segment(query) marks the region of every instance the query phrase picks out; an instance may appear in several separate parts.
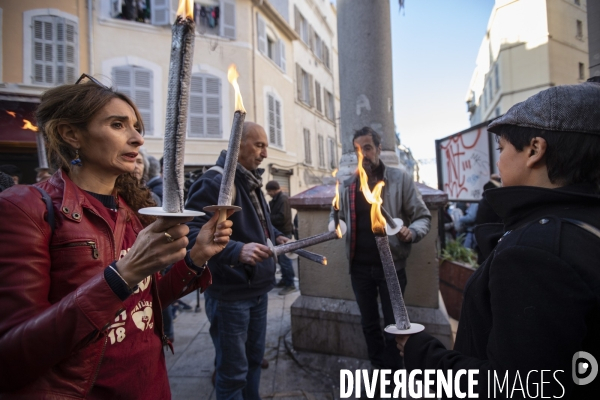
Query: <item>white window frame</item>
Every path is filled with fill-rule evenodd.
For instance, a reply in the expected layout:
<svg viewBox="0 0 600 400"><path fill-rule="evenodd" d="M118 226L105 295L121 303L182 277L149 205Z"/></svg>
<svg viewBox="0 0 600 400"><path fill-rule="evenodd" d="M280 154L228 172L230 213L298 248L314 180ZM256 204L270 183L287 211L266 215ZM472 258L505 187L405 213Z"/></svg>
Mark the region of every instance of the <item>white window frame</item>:
<svg viewBox="0 0 600 400"><path fill-rule="evenodd" d="M283 101L277 92L272 87L265 87L264 97L265 101L265 126L270 146L280 149L284 149L285 138L284 135L284 114ZM273 123L272 127L271 121L270 98L272 98L274 102L273 104L274 108ZM272 140L271 129L274 129L275 141ZM279 106L279 117L277 114L277 106ZM279 118L279 126L277 124Z"/></svg>
<svg viewBox="0 0 600 400"><path fill-rule="evenodd" d="M327 90L324 90L324 101L325 117L331 121L335 121L335 100L332 93Z"/></svg>
<svg viewBox="0 0 600 400"><path fill-rule="evenodd" d="M317 135L318 153L318 166L321 168L326 168L325 153L325 151L324 136L320 134Z"/></svg>
<svg viewBox="0 0 600 400"><path fill-rule="evenodd" d="M304 163L308 165L312 165L312 159L311 138L311 133L309 129L305 128L303 130L304 152Z"/></svg>
<svg viewBox="0 0 600 400"><path fill-rule="evenodd" d="M151 70L153 79L152 84L153 101L152 112L152 120L151 125L153 128L153 132L147 131L145 135L156 138L164 136L164 109L165 99L163 98L162 81L163 72L161 66L150 61L138 57L131 56L117 57L102 61L102 74L107 77L112 77L112 71L114 67L125 66L136 66ZM110 83L114 86L114 81Z"/></svg>
<svg viewBox="0 0 600 400"><path fill-rule="evenodd" d="M223 107L223 103L222 99L223 95L223 80L218 76L206 73L192 73L192 79L202 78L203 82L202 84L203 90L202 95L200 96L192 91L190 86L190 102L188 116L188 125L186 135L188 139L223 139L223 126L222 121ZM218 113L219 130L218 135L208 135L207 110L207 99L217 99L219 111ZM192 119L201 115L203 119L203 130L204 134L201 136L191 136L192 123ZM218 95L213 93L209 94L205 91L207 87L206 82L207 79L212 79L218 81L219 92ZM201 97L202 99L202 112L198 113L195 113L192 107L192 102L195 101L194 97ZM216 113L212 113L213 118L217 115Z"/></svg>
<svg viewBox="0 0 600 400"><path fill-rule="evenodd" d="M115 66L111 72L111 76L116 86L118 83L114 77L115 69L126 69L129 74L131 85L126 89L123 87L116 87L120 91L124 91L127 96L138 106L138 109L142 115L146 110L150 113L149 118L143 118L144 122L144 133L149 136L154 136L155 128L152 114L153 112L154 98L153 83L153 71L147 68L134 65L123 65L119 66ZM136 71L150 74L149 84L149 88L140 87L136 85ZM145 92L149 94L149 106L144 108L140 107L140 97L138 97L138 93L143 93Z"/></svg>
<svg viewBox="0 0 600 400"><path fill-rule="evenodd" d="M286 71L286 47L284 41L274 33L272 28L268 27L265 19L257 12L257 47L260 53L272 61L285 73Z"/></svg>
<svg viewBox="0 0 600 400"><path fill-rule="evenodd" d="M46 8L42 9L34 9L23 12L23 84L48 87L53 85L38 83L33 79L33 56L34 58L33 50L34 46L33 39L33 18L39 16L53 16L66 19L76 24L77 28L75 35L75 49L76 53L75 58L75 79L79 78L79 53L80 49L79 42L79 37L80 25L78 17L60 10L51 8Z"/></svg>

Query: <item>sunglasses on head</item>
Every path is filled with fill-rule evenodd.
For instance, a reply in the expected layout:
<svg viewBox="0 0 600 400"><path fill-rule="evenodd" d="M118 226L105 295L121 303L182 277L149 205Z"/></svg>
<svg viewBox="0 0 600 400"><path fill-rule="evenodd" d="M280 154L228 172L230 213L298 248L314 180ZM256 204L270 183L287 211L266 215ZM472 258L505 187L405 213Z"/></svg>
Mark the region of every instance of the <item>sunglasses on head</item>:
<svg viewBox="0 0 600 400"><path fill-rule="evenodd" d="M89 75L85 73L83 73L80 77L75 83L76 84L78 84L86 80L86 79L95 84L103 88L108 89L108 87L102 83L92 76Z"/></svg>

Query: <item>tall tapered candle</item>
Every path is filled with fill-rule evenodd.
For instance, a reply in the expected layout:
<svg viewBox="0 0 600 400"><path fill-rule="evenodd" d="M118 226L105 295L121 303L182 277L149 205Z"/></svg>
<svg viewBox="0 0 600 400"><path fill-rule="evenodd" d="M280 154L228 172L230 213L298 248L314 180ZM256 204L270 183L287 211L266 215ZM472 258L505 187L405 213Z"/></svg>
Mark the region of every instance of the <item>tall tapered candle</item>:
<svg viewBox="0 0 600 400"><path fill-rule="evenodd" d="M168 83L168 91L164 145L163 178L164 183L163 196L163 210L170 213L182 213L184 208L184 168L185 140L187 128L189 96L193 59L195 26L193 18L193 0L180 0L179 7L176 20L172 27L172 34L171 53Z"/></svg>

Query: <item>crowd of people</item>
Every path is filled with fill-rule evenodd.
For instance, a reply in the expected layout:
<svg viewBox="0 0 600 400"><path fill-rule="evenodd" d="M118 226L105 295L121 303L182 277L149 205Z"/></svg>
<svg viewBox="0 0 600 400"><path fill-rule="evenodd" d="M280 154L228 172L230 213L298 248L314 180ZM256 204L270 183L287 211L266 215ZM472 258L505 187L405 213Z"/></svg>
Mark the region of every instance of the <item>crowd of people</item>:
<svg viewBox="0 0 600 400"><path fill-rule="evenodd" d="M289 200L277 180L263 184L261 164L267 156L268 138L264 128L255 122L244 122L231 203L244 209L219 223L219 211L196 217L149 217L138 210L162 204L162 163L144 150L144 125L138 109L128 97L84 74L77 83L45 91L36 113L37 124L46 139L48 155L55 172L39 173L37 185L20 185L21 172L13 165L0 166L0 337L0 398L171 398L163 351L171 347L174 337L172 322L178 308L190 307L179 299L196 290L202 290L215 353L213 382L217 399L259 399L261 369L269 366L264 357L269 292L278 286L282 296L297 291L292 261L283 254L275 260L266 240L281 244L293 239L294 228ZM428 333L394 336L383 332L378 308L380 302L385 326L395 322L386 279L371 227L370 207L356 172L341 185L338 217L348 225L345 240L349 277L361 316L361 325L373 369L479 369L484 382L488 371L570 370L572 356L581 350L600 358L600 271L597 267L600 219L598 211L600 168L600 83L590 82L577 85L552 87L518 104L487 127L498 137L500 177L492 176L481 202L446 210L444 224L449 235L465 234L464 246L480 249L481 266L468 283L454 350L449 350ZM369 189L383 180L383 205L392 217L403 220L401 231L388 238L401 291L407 287L406 264L412 246L431 231L431 215L410 175L404 169L387 167L381 159L381 135L366 126L353 134L352 145L362 153ZM223 149L213 167L195 176L187 188L186 209L201 211L218 202L227 153ZM570 398L589 398L600 389L600 380L585 386L559 379L549 384L546 394L565 394ZM277 262L281 270L281 281L275 282ZM485 384L477 390L484 396ZM263 188L272 200L267 203Z"/></svg>

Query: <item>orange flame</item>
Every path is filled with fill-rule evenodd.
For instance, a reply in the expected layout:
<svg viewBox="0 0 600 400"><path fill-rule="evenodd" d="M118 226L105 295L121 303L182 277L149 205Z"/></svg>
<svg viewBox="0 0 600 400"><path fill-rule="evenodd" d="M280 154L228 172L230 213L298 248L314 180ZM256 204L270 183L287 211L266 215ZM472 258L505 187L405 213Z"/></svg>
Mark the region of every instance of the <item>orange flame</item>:
<svg viewBox="0 0 600 400"><path fill-rule="evenodd" d="M179 0L179 3L177 13L177 17L185 17L191 20L193 20L194 15L193 17L194 1L192 0Z"/></svg>
<svg viewBox="0 0 600 400"><path fill-rule="evenodd" d="M235 110L238 111L238 110L244 113L247 113L244 107L240 90L237 80L239 76L235 64L231 64L228 70L228 80L234 88L235 92Z"/></svg>
<svg viewBox="0 0 600 400"><path fill-rule="evenodd" d="M336 183L335 196L332 202L332 205L335 210L339 210L339 180L336 180ZM337 167L332 173L332 177L336 177L338 171Z"/></svg>
<svg viewBox="0 0 600 400"><path fill-rule="evenodd" d="M364 157L360 148L356 146L356 150L358 158L358 169L360 181L360 188L368 203L371 204L371 218L372 230L375 235L384 236L385 232L386 221L381 212L381 206L383 202L381 195L382 189L385 184L382 180L376 184L372 191L370 189L368 183L368 177L366 172L363 167L362 163Z"/></svg>
<svg viewBox="0 0 600 400"><path fill-rule="evenodd" d="M7 113L8 114L12 116L14 118L16 118L16 112L12 111L6 111Z"/></svg>
<svg viewBox="0 0 600 400"><path fill-rule="evenodd" d="M22 129L25 129L37 132L38 131L38 127L34 125L29 121L25 119L23 121L24 125L23 125Z"/></svg>

